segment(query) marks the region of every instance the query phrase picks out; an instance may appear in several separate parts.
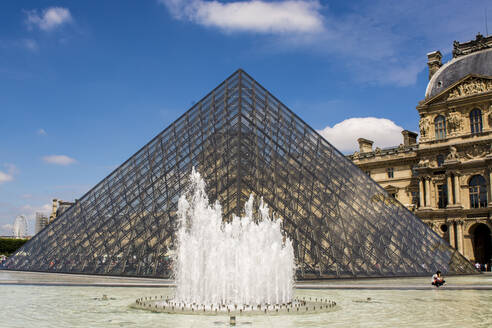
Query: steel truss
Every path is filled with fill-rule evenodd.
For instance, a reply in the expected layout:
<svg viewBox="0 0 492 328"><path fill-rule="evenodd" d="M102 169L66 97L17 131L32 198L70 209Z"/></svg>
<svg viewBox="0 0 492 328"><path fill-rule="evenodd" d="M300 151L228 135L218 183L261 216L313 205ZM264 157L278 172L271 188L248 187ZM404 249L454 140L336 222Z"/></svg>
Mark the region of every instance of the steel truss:
<svg viewBox="0 0 492 328"><path fill-rule="evenodd" d="M263 198L270 208L283 219L283 230L293 241L300 278L409 276L428 274L438 269L446 273L471 273L475 270L470 263L310 127L246 73L238 70L87 193L60 217L23 246L6 264L6 269L114 275L169 277L171 273L171 250L173 246L178 198L186 186L189 172L194 165L206 180L210 200L220 200L226 219L241 212L250 193Z"/></svg>

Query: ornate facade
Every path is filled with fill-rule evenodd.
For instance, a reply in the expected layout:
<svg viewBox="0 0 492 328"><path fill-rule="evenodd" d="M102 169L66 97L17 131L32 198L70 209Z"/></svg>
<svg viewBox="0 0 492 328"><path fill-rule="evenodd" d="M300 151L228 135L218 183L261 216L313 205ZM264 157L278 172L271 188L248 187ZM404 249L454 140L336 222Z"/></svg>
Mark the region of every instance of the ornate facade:
<svg viewBox="0 0 492 328"><path fill-rule="evenodd" d="M377 148L372 151L372 141L359 139L360 150L349 156L355 163L434 230L469 260L490 265L492 254L491 234L492 230L492 90L492 37L484 37L479 34L475 40L464 43L454 42L453 59L442 65L440 51L428 53L429 79L425 99L418 103L420 138L416 143L416 134L403 130L404 142L400 146L382 150Z"/></svg>

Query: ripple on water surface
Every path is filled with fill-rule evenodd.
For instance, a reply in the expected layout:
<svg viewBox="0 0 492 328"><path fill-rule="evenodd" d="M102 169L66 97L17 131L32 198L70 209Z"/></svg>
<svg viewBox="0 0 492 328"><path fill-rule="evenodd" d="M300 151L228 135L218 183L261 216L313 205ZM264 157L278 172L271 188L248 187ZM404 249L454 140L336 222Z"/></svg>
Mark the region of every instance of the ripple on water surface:
<svg viewBox="0 0 492 328"><path fill-rule="evenodd" d="M426 290L296 290L296 296L302 297L306 296L328 298L337 302L339 311L311 315L265 316L238 318L237 327L318 327L322 326L337 327L395 327L399 326L412 327L492 327L492 291L435 289ZM131 309L130 305L139 297L158 294L164 296L173 296L173 288L66 287L1 285L3 314L0 327L194 327L228 327L228 317L216 317L177 315L171 315ZM108 299L103 299L106 294Z"/></svg>

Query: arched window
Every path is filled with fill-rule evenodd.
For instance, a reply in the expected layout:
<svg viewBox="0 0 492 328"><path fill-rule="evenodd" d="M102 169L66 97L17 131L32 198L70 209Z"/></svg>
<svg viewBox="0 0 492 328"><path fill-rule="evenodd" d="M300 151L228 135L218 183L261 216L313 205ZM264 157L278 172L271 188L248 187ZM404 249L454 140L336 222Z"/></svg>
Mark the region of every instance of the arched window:
<svg viewBox="0 0 492 328"><path fill-rule="evenodd" d="M480 208L487 207L487 185L486 181L484 177L480 175L475 175L470 178L469 184L470 206L472 208Z"/></svg>
<svg viewBox="0 0 492 328"><path fill-rule="evenodd" d="M434 122L435 124L435 130L436 140L446 139L446 121L444 116L440 115L436 117Z"/></svg>
<svg viewBox="0 0 492 328"><path fill-rule="evenodd" d="M480 109L475 109L470 112L470 121L471 133L474 134L481 133L482 131L482 114Z"/></svg>

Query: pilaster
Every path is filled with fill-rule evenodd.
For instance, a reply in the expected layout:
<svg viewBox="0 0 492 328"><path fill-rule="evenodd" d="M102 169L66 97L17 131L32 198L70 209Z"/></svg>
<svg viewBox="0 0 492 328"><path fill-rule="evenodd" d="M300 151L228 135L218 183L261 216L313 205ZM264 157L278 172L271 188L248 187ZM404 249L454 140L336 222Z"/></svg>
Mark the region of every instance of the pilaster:
<svg viewBox="0 0 492 328"><path fill-rule="evenodd" d="M430 199L431 194L430 187L430 178L425 178L425 207L430 207L431 201L431 197Z"/></svg>
<svg viewBox="0 0 492 328"><path fill-rule="evenodd" d="M452 248L456 249L456 245L455 240L456 240L455 231L455 225L454 221L450 221L449 220L448 225L449 242Z"/></svg>
<svg viewBox="0 0 492 328"><path fill-rule="evenodd" d="M452 179L451 175L447 175L447 205L448 207L454 203L453 200Z"/></svg>
<svg viewBox="0 0 492 328"><path fill-rule="evenodd" d="M462 220L458 220L456 221L457 237L457 249L462 255L463 253L463 227L464 221Z"/></svg>

